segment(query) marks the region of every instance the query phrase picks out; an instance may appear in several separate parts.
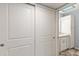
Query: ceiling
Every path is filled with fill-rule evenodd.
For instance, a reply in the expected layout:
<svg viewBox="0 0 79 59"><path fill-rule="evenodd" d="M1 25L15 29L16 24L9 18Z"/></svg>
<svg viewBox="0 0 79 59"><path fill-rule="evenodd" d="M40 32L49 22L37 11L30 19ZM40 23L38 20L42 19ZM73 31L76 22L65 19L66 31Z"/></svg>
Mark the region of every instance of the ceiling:
<svg viewBox="0 0 79 59"><path fill-rule="evenodd" d="M51 8L56 9L66 4L67 3L40 3L43 5L47 6Z"/></svg>

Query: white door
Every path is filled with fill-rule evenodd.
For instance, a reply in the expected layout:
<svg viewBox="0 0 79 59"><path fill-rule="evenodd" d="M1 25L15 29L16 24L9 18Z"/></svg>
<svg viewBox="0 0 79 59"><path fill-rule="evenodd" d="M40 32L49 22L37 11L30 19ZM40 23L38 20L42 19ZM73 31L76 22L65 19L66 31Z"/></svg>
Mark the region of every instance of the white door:
<svg viewBox="0 0 79 59"><path fill-rule="evenodd" d="M49 56L56 55L56 45L55 32L56 32L55 29L56 25L54 24L56 24L55 15L55 10L50 9L46 7L39 5L41 6L37 5L36 10L36 55L41 56Z"/></svg>
<svg viewBox="0 0 79 59"><path fill-rule="evenodd" d="M29 55L28 56L34 55L34 6L29 5L25 4L0 4L0 25L1 23L0 30L1 28L0 33L1 33L0 36L1 36L0 39L0 44L3 44L1 45L0 46L0 52L1 50L0 55L13 55L11 56L15 55L13 56L22 55L20 56L24 55L22 56L27 55L25 56ZM4 43L4 47L3 45Z"/></svg>
<svg viewBox="0 0 79 59"><path fill-rule="evenodd" d="M8 51L7 47L6 43L7 45L8 35L8 11L7 13L8 9L8 5L6 4L0 4L0 56L3 55L7 55Z"/></svg>

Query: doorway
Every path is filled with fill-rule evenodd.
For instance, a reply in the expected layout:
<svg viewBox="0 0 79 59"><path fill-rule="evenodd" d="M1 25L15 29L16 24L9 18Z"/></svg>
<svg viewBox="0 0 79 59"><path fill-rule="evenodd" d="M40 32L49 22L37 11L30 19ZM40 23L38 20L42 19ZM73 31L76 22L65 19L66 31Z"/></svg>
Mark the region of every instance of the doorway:
<svg viewBox="0 0 79 59"><path fill-rule="evenodd" d="M70 5L66 7L64 6L66 8L61 8L63 9L59 10L59 14L58 27L58 35L59 49L59 54L64 51L68 50L69 49L73 49L74 47L74 15L73 15L69 13L73 10L70 10L75 8L69 8L75 4L71 5L73 4Z"/></svg>

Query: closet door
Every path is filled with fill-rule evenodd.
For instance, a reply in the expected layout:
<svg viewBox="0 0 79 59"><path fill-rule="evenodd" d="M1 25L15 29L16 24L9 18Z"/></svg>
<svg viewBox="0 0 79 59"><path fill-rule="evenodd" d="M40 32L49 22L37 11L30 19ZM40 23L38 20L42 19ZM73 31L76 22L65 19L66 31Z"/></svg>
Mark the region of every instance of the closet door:
<svg viewBox="0 0 79 59"><path fill-rule="evenodd" d="M55 15L55 10L53 10L49 8L39 5L37 5L36 12L36 55L43 56L49 56L56 55L56 44L55 33L55 29L56 25L54 24L56 24Z"/></svg>
<svg viewBox="0 0 79 59"><path fill-rule="evenodd" d="M7 43L8 49L8 55L17 56L17 55L20 56L20 55L23 56L33 56L34 54L34 6L33 6L26 4L8 4L8 39Z"/></svg>

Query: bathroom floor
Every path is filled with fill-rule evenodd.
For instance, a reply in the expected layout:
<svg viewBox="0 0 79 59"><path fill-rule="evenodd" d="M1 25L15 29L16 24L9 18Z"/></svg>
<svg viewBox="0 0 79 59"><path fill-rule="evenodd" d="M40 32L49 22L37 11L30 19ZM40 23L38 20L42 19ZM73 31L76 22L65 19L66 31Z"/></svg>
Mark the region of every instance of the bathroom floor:
<svg viewBox="0 0 79 59"><path fill-rule="evenodd" d="M79 56L79 50L75 49L68 49L59 53L60 56Z"/></svg>

